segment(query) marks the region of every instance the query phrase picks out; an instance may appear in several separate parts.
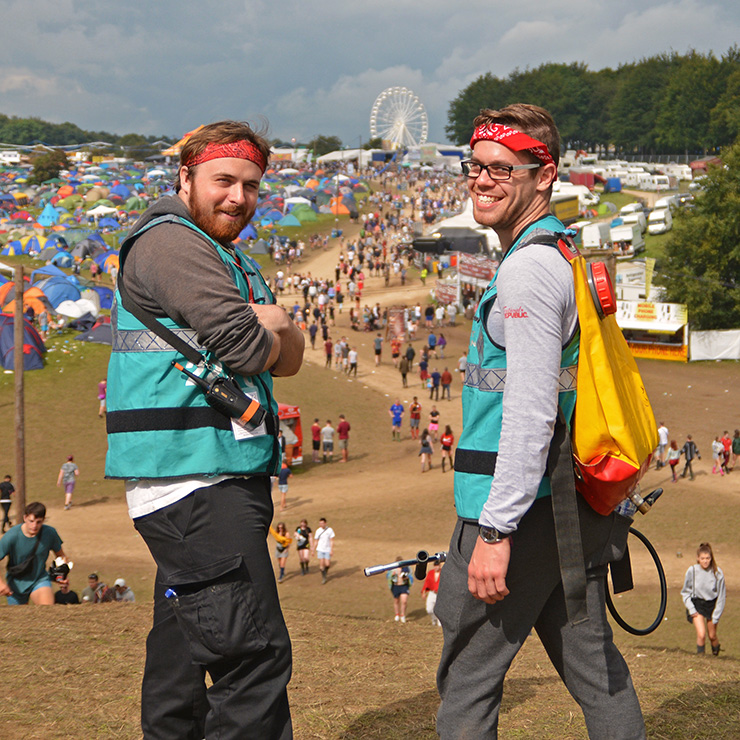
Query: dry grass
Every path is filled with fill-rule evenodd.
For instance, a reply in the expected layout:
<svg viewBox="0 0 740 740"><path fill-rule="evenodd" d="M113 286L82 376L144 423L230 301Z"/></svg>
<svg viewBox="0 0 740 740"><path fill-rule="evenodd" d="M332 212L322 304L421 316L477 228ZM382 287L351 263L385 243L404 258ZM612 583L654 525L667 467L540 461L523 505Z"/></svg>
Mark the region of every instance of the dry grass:
<svg viewBox="0 0 740 740"><path fill-rule="evenodd" d="M416 393L427 412L430 404L415 378L407 391L387 360L377 371L372 364L371 335L351 333L343 322L332 335L348 334L360 351L359 379L350 381L340 373L323 369L323 352L307 350L306 366L297 377L277 382L278 399L301 405L305 432L314 418L335 420L343 412L352 424L349 464L303 465L291 480L285 521L292 528L305 516L313 527L325 515L338 534L329 584L322 588L315 568L303 579L293 553L280 594L294 646L294 674L290 689L297 738L410 740L434 738L435 674L442 634L428 624L417 584L412 588L408 625L394 624L390 595L383 577L363 578L362 567L427 550L445 549L453 525L452 476L438 469L419 475L418 445L406 437L400 444L391 442L387 408L397 394L406 403ZM153 574L152 560L127 518L121 482L104 481L105 424L97 418L96 385L105 374L108 348L76 343L64 335L53 341L47 369L27 374L27 418L28 500L41 499L49 505L49 523L58 528L75 566L71 583L80 592L87 572L97 569L107 582L124 575L137 593L137 605L0 609L0 675L7 692L0 714L0 739L137 738L140 684ZM740 664L735 640L740 624L732 584L740 567L738 487L734 477L711 476L707 453L694 483L667 484L669 473L649 471L645 487L665 485L667 489L655 512L638 523L663 558L669 587L667 620L652 636L636 638L617 631L617 640L631 668L652 739L733 740L740 736ZM717 432L737 426L737 363L691 364L640 362L657 413L678 440L691 431L703 452ZM585 738L581 713L560 682L535 637L526 644L507 678L501 721L501 738ZM678 592L696 545L710 539L730 584L727 608L719 627L724 651L719 659L693 656L693 631L686 621ZM635 553L636 591L617 600L621 612L644 625L657 608L651 564ZM73 510L62 512L63 492L54 485L60 465L71 452L81 468ZM370 279L367 286L371 302L413 302L426 294L417 284L384 292L381 279ZM13 375L0 375L0 405L6 417L6 467L12 474ZM459 379L453 382L453 403L439 402L443 421L460 434ZM446 332L450 368L466 344L469 328L464 323ZM326 252L327 265L314 274L329 274L335 257Z"/></svg>

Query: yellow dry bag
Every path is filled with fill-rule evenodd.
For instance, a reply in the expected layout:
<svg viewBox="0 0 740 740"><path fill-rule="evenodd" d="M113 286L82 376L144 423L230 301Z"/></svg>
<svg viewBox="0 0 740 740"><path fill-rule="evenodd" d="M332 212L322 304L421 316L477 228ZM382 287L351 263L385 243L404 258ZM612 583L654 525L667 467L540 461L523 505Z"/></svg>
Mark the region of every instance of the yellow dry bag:
<svg viewBox="0 0 740 740"><path fill-rule="evenodd" d="M648 467L658 440L655 418L637 366L615 318L616 304L611 280L603 262L587 263L570 239L561 238L558 242L559 249L572 265L580 329L580 336L576 402L571 427L571 438L576 470L576 488L598 514L607 515L629 496Z"/></svg>

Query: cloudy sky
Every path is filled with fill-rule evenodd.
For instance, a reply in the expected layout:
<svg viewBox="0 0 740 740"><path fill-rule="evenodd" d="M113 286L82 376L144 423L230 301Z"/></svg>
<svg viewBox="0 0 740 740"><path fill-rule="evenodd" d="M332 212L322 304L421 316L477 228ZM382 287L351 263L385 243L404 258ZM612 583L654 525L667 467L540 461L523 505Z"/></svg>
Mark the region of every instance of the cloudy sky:
<svg viewBox="0 0 740 740"><path fill-rule="evenodd" d="M0 113L59 122L70 121L87 130L178 136L201 123L227 118L268 122L270 136L307 141L317 134L337 135L350 147L369 136L369 116L377 95L391 85L412 89L427 109L430 141L444 141L448 104L464 86L486 71L503 78L516 68L533 67L545 62L585 62L592 71L662 52L714 51L719 57L740 39L740 4L735 0L467 0L457 3L450 0L318 0L311 2L288 0L138 0L118 2L103 0L2 0L2 42L0 46Z"/></svg>

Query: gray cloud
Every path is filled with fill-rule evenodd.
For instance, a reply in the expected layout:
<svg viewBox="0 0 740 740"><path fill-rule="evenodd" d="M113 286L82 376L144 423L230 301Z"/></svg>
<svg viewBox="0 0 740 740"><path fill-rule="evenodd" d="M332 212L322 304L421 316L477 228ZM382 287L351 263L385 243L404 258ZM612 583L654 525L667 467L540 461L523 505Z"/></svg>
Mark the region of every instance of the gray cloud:
<svg viewBox="0 0 740 740"><path fill-rule="evenodd" d="M384 88L397 85L411 88L427 106L430 140L443 141L449 101L469 82L487 70L498 76L546 62L584 62L593 70L672 50L683 53L691 48L723 54L740 36L740 11L735 0L622 0L521 0L515 4L498 0L468 0L460 11L446 0L381 0L363 4L334 0L313 4L295 1L223 0L217 4L178 0L117 4L88 0L5 0L3 13L6 33L0 49L0 111L7 115L36 116L53 121L69 120L87 129L177 136L202 122L226 117L270 120L271 135L306 140L318 133L338 135L348 146L369 135L368 121L373 101Z"/></svg>

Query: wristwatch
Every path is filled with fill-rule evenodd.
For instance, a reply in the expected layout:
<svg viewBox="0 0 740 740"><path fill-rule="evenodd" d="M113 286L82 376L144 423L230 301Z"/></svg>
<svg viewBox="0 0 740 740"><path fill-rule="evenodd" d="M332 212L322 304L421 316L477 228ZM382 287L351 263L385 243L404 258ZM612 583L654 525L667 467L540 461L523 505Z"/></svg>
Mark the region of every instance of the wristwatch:
<svg viewBox="0 0 740 740"><path fill-rule="evenodd" d="M479 528L479 536L486 544L494 544L500 542L510 536L500 532L493 527L481 526Z"/></svg>

